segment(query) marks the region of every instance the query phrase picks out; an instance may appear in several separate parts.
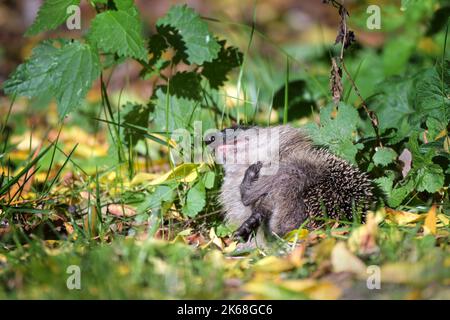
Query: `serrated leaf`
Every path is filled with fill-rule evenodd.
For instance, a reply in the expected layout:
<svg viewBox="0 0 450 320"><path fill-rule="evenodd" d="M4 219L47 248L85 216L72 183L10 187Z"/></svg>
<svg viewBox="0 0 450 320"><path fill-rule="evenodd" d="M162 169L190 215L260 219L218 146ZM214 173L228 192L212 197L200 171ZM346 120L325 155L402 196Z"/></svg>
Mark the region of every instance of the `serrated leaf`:
<svg viewBox="0 0 450 320"><path fill-rule="evenodd" d="M227 76L230 71L235 68L241 65L243 60L243 55L237 48L233 47L226 47L226 41L222 39L219 43L221 47L217 57L211 62L205 62L203 66L202 75L207 78L210 84L211 88L216 89L224 85L227 80Z"/></svg>
<svg viewBox="0 0 450 320"><path fill-rule="evenodd" d="M148 107L139 104L135 104L128 102L123 108L120 113L120 122L126 127L121 127L120 132L122 141L124 141L127 146L134 146L140 139L144 138L143 132L136 128L131 128L126 125L132 125L145 128L148 126L149 114L150 111Z"/></svg>
<svg viewBox="0 0 450 320"><path fill-rule="evenodd" d="M99 49L107 53L114 53L121 56L131 57L142 60L146 60L147 54L142 33L142 27L140 17L135 7L130 8L132 9L115 11L107 11L97 15L92 22L90 30L88 34L88 40L92 43L96 44Z"/></svg>
<svg viewBox="0 0 450 320"><path fill-rule="evenodd" d="M56 70L56 76L54 90L57 99L59 115L64 116L78 106L87 93L91 86L93 81L99 77L100 73L100 63L98 55L96 51L92 49L89 45L78 42L73 42L61 48L58 57L58 67Z"/></svg>
<svg viewBox="0 0 450 320"><path fill-rule="evenodd" d="M340 103L339 108L337 112L336 117L332 117L333 105L329 105L321 110L320 115L320 125L311 124L306 127L315 143L326 146L335 153L354 163L357 151L363 147L363 145L354 143L353 133L357 128L359 121L359 116L357 111L352 107L344 103Z"/></svg>
<svg viewBox="0 0 450 320"><path fill-rule="evenodd" d="M416 175L415 180L417 184L417 190L421 192L426 191L432 193L437 191L444 186L444 178L443 169L439 165L435 164L430 164L427 166L425 166L415 171Z"/></svg>
<svg viewBox="0 0 450 320"><path fill-rule="evenodd" d="M16 94L20 96L33 97L38 97L46 93L52 89L52 74L56 68L55 59L58 49L49 41L44 41L33 49L31 57L26 61L18 66L15 71L4 84L3 88L6 94Z"/></svg>
<svg viewBox="0 0 450 320"><path fill-rule="evenodd" d="M209 31L207 25L195 11L186 5L178 5L172 7L165 16L157 21L157 26L162 26L167 25L176 29L183 41L186 49L187 59L188 63L194 63L200 65L206 62L210 62L217 57L220 49L220 46ZM176 50L183 49L175 47Z"/></svg>
<svg viewBox="0 0 450 320"><path fill-rule="evenodd" d="M50 95L56 98L58 106L58 110L61 118L70 112L81 103L91 86L93 81L100 76L100 64L97 52L91 48L88 44L84 44L77 41L71 42L62 42L61 47L56 49L51 42L44 42L34 49L31 58L24 63L20 65L10 78L5 82L4 87L5 93L10 94L14 94L30 97L41 97L44 95Z"/></svg>
<svg viewBox="0 0 450 320"><path fill-rule="evenodd" d="M26 31L25 35L30 36L35 35L41 32L51 30L56 28L60 25L65 22L69 15L67 12L67 8L72 5L79 5L80 0L46 0L39 9L37 16L35 20L28 30Z"/></svg>
<svg viewBox="0 0 450 320"><path fill-rule="evenodd" d="M168 130L171 132L180 128L188 128L191 122L199 118L201 109L197 101L181 98L175 96L167 95L161 87L156 92L152 100L154 107L153 118L153 122L157 130L164 131ZM167 106L169 110L165 110ZM166 125L166 124L168 124L168 129Z"/></svg>
<svg viewBox="0 0 450 320"><path fill-rule="evenodd" d="M118 10L127 10L133 7L134 7L134 0L114 0L115 5Z"/></svg>
<svg viewBox="0 0 450 320"><path fill-rule="evenodd" d="M205 196L206 198L205 187L202 182L199 182L190 188L187 194L186 202L182 210L183 213L190 217L195 217L204 207L206 203Z"/></svg>
<svg viewBox="0 0 450 320"><path fill-rule="evenodd" d="M411 179L409 180L408 180L406 184L399 187L397 187L391 191L388 197L388 202L389 206L394 207L396 207L400 205L405 199L414 189L414 183Z"/></svg>
<svg viewBox="0 0 450 320"><path fill-rule="evenodd" d="M385 166L391 163L396 159L397 155L397 153L391 148L386 147L382 147L377 149L373 157L373 162L377 165Z"/></svg>
<svg viewBox="0 0 450 320"><path fill-rule="evenodd" d="M185 72L179 72L174 75L170 80L170 94L176 96L180 98L184 98L192 100L200 100L201 96L202 88L200 82L200 77L197 73L193 72L189 72L183 71Z"/></svg>

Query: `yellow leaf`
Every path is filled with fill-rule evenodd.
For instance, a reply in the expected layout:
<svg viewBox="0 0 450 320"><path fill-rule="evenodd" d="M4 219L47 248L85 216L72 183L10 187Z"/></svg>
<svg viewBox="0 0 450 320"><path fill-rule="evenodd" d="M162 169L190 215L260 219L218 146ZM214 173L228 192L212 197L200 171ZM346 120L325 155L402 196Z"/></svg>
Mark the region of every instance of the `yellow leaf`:
<svg viewBox="0 0 450 320"><path fill-rule="evenodd" d="M377 213L369 212L366 219L366 223L353 230L348 242L349 249L353 252L364 255L368 255L377 252L379 249L376 242L377 237L378 233L378 224L383 220L384 216L384 209L377 211Z"/></svg>
<svg viewBox="0 0 450 320"><path fill-rule="evenodd" d="M187 164L182 164L178 166L172 170L168 172L149 182L150 185L158 185L168 180L178 180L186 183L194 181L197 177L200 170L204 168L205 164L204 163L200 164L185 163Z"/></svg>
<svg viewBox="0 0 450 320"><path fill-rule="evenodd" d="M310 232L306 229L296 229L291 231L284 236L284 239L290 242L294 242L300 240L306 239L309 233Z"/></svg>
<svg viewBox="0 0 450 320"><path fill-rule="evenodd" d="M426 235L430 234L435 235L436 233L436 224L437 220L436 213L436 207L437 206L433 205L427 214L424 224L424 235Z"/></svg>
<svg viewBox="0 0 450 320"><path fill-rule="evenodd" d="M287 280L282 282L281 285L286 288L292 291L305 293L309 298L317 300L334 300L339 298L342 294L342 290L329 281L318 281L311 279L298 279L294 280Z"/></svg>
<svg viewBox="0 0 450 320"><path fill-rule="evenodd" d="M423 264L402 262L398 262L396 263L389 263L382 266L381 269L382 281L385 282L397 283L406 284L415 284L423 282L425 268Z"/></svg>
<svg viewBox="0 0 450 320"><path fill-rule="evenodd" d="M228 246L223 249L223 252L226 253L230 253L236 250L237 246L237 241L232 241Z"/></svg>
<svg viewBox="0 0 450 320"><path fill-rule="evenodd" d="M442 223L445 226L449 226L450 224L450 219L446 216L443 214L438 214L437 217Z"/></svg>
<svg viewBox="0 0 450 320"><path fill-rule="evenodd" d="M418 222L419 221L424 218L424 215L417 214L405 211L394 210L389 208L386 208L386 215L387 213L386 220L393 223L394 223L398 225L403 226Z"/></svg>
<svg viewBox="0 0 450 320"><path fill-rule="evenodd" d="M268 256L258 261L253 267L254 271L265 272L278 273L290 270L294 268L295 267L289 260L274 256Z"/></svg>
<svg viewBox="0 0 450 320"><path fill-rule="evenodd" d="M359 275L366 275L366 267L364 263L357 257L350 252L347 248L344 242L338 242L334 247L331 254L331 261L333 269L333 272L350 272Z"/></svg>
<svg viewBox="0 0 450 320"><path fill-rule="evenodd" d="M145 182L148 182L157 178L159 175L154 173L138 172L134 177L131 182L131 186L134 186L139 185Z"/></svg>

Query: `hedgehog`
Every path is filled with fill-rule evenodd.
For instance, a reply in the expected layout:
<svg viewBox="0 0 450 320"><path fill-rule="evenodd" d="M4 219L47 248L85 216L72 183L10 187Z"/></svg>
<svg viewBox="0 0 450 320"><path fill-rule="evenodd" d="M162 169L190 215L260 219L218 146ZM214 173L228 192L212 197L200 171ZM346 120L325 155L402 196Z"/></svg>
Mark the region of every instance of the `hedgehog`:
<svg viewBox="0 0 450 320"><path fill-rule="evenodd" d="M247 241L251 235L256 235L255 239L264 244L268 237L275 235L282 237L287 233L302 226L311 229L319 228L327 218L338 220L353 220L356 213L362 217L374 202L374 187L368 176L353 165L324 148L316 146L304 130L294 128L288 125L271 127L233 127L206 136L205 143L213 150L216 161L224 166L224 178L219 199L225 211L225 220L231 226L237 229L234 236Z"/></svg>

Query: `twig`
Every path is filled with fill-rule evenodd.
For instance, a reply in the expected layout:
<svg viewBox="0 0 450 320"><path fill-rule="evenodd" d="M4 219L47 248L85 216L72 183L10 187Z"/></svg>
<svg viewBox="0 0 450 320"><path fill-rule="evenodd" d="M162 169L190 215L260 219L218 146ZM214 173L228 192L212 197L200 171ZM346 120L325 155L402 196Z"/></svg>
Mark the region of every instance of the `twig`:
<svg viewBox="0 0 450 320"><path fill-rule="evenodd" d="M350 73L347 68L344 61L344 52L346 48L352 41L353 36L353 32L348 30L347 23L347 17L349 14L346 8L339 2L335 0L324 0L323 3L333 4L332 5L339 10L339 14L341 18L340 27L338 35L336 39L336 43L340 42L342 46L339 58L339 62L343 69L355 92L361 101L361 105L366 113L370 120L375 133L378 146L383 147L379 133L378 120L375 112L370 110L369 109L356 84ZM349 42L347 45L347 41ZM332 92L333 94L333 87Z"/></svg>

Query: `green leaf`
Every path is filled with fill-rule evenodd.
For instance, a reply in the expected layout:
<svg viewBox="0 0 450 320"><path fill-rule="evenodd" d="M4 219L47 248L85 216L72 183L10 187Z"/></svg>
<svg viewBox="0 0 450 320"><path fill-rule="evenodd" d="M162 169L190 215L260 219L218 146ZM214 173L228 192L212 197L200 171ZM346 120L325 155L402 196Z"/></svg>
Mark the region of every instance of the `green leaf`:
<svg viewBox="0 0 450 320"><path fill-rule="evenodd" d="M416 188L420 192L426 191L430 193L436 192L444 186L444 176L443 169L439 165L435 164L430 164L427 166L422 167L415 171L416 175L414 178L417 184Z"/></svg>
<svg viewBox="0 0 450 320"><path fill-rule="evenodd" d="M121 127L120 131L122 140L128 147L137 145L136 144L139 140L144 138L143 132L136 128L131 128L125 125L133 125L137 127L141 127L146 128L148 125L149 115L150 111L148 107L139 104L135 104L128 102L123 108L120 113L120 123L127 127Z"/></svg>
<svg viewBox="0 0 450 320"><path fill-rule="evenodd" d="M415 88L417 105L420 112L425 115L443 119L444 121L448 122L450 117L450 100L448 96L450 82L448 82L448 71L450 67L450 63L447 59L445 66L444 79L442 79L442 71L440 65L436 67L428 69L418 75L417 80L418 78Z"/></svg>
<svg viewBox="0 0 450 320"><path fill-rule="evenodd" d="M355 144L354 141L353 134L356 130L360 121L358 113L355 108L340 102L336 117L332 118L332 114L334 106L331 104L321 110L320 115L320 125L312 124L307 125L306 127L315 143L321 145L328 147L331 151L353 163L355 163L355 158L357 151L363 148L363 144Z"/></svg>
<svg viewBox="0 0 450 320"><path fill-rule="evenodd" d="M4 84L3 88L6 94L16 94L20 96L33 97L40 97L52 90L52 82L56 67L55 64L55 58L59 50L49 41L44 41L33 49L31 57L26 61L17 67L15 71Z"/></svg>
<svg viewBox="0 0 450 320"><path fill-rule="evenodd" d="M227 76L230 71L235 68L241 65L243 61L243 55L237 48L233 47L226 47L226 42L227 41L223 40L219 42L220 46L220 50L217 57L211 62L205 62L203 66L202 75L207 78L210 84L211 88L216 89L224 85L227 80Z"/></svg>
<svg viewBox="0 0 450 320"><path fill-rule="evenodd" d="M184 214L190 217L195 217L204 207L206 203L205 196L206 198L205 187L201 181L190 188L187 194L186 202L182 210Z"/></svg>
<svg viewBox="0 0 450 320"><path fill-rule="evenodd" d="M154 191L146 197L144 201L138 206L137 210L138 214L140 214L150 210L161 208L163 202L167 202L169 203L173 202L174 198L174 186L162 185L158 185Z"/></svg>
<svg viewBox="0 0 450 320"><path fill-rule="evenodd" d="M163 88L159 88L156 92L152 100L154 108L153 117L153 122L157 130L163 131L167 130L171 132L180 128L188 128L192 122L200 117L200 109L199 102L192 100L181 98L175 96L167 95ZM166 111L169 118L166 117ZM167 106L169 110L165 110ZM169 101L166 101L168 97ZM166 125L166 124L168 124L168 129Z"/></svg>
<svg viewBox="0 0 450 320"><path fill-rule="evenodd" d="M396 159L397 155L397 154L392 148L384 147L382 148L378 148L375 153L373 157L373 162L377 165L385 166L391 163Z"/></svg>
<svg viewBox="0 0 450 320"><path fill-rule="evenodd" d="M170 80L170 94L182 98L190 99L195 100L201 100L201 94L202 88L200 82L200 77L197 73L193 72L189 72L183 71L185 72L179 72L174 75Z"/></svg>
<svg viewBox="0 0 450 320"><path fill-rule="evenodd" d="M130 57L142 60L146 60L147 56L147 52L144 43L141 20L136 8L132 6L131 10L107 11L97 15L92 22L90 30L87 37L89 41L97 46L101 50L107 53L114 53L120 56Z"/></svg>
<svg viewBox="0 0 450 320"><path fill-rule="evenodd" d="M134 7L134 0L114 0L115 5L118 10L127 10L133 7Z"/></svg>
<svg viewBox="0 0 450 320"><path fill-rule="evenodd" d="M389 206L394 208L399 206L414 189L414 183L410 178L405 184L399 187L397 187L391 191L388 198L388 202Z"/></svg>
<svg viewBox="0 0 450 320"><path fill-rule="evenodd" d="M202 181L207 189L212 189L214 186L215 177L215 173L212 171L208 171L204 176L203 174Z"/></svg>
<svg viewBox="0 0 450 320"><path fill-rule="evenodd" d="M77 41L71 42L62 42L60 49L55 47L49 42L45 42L39 45L33 50L31 58L24 63L20 65L10 78L5 82L4 87L5 93L10 94L16 94L29 97L41 97L45 95L50 95L55 97L57 101L59 114L63 117L79 105L87 93L91 86L93 81L100 76L100 64L97 52L91 48L88 44L84 44Z"/></svg>
<svg viewBox="0 0 450 320"><path fill-rule="evenodd" d="M165 16L157 21L157 26L162 26L166 25L175 28L178 33L181 37L185 46L188 62L200 65L206 62L210 62L217 57L220 49L220 46L209 31L207 25L195 11L186 5L178 5L172 7ZM177 51L185 48L175 47Z"/></svg>
<svg viewBox="0 0 450 320"><path fill-rule="evenodd" d="M434 148L425 148L426 145L419 146L418 139L418 133L414 133L410 138L408 144L408 148L411 152L413 156L412 162L413 164L413 169L407 175L414 180L417 190L421 192L426 191L432 193L437 191L444 186L444 176L443 169L437 164L433 163L433 157L437 155L437 150Z"/></svg>
<svg viewBox="0 0 450 320"><path fill-rule="evenodd" d="M28 30L26 31L25 35L30 36L35 35L41 32L51 30L56 28L60 25L65 22L69 15L67 12L67 8L72 5L79 5L80 0L46 0L43 4L39 9L37 16L35 20Z"/></svg>

